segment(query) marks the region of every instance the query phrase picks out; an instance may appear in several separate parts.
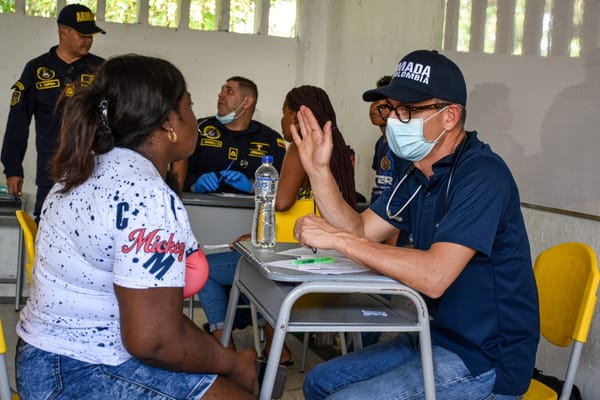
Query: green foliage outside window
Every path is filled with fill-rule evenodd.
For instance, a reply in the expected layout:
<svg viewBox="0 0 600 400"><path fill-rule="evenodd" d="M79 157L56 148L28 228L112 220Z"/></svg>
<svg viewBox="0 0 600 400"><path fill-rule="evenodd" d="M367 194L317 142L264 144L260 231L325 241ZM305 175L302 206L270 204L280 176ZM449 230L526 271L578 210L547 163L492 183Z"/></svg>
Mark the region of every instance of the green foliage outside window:
<svg viewBox="0 0 600 400"><path fill-rule="evenodd" d="M137 0L106 0L105 20L109 22L123 23L127 23L132 24L138 23L138 4Z"/></svg>
<svg viewBox="0 0 600 400"><path fill-rule="evenodd" d="M230 25L229 29L231 32L244 33L254 33L255 4L255 0L230 0Z"/></svg>
<svg viewBox="0 0 600 400"><path fill-rule="evenodd" d="M80 4L84 5L89 8L92 12L96 13L97 11L97 1L95 0L66 0L66 4Z"/></svg>
<svg viewBox="0 0 600 400"><path fill-rule="evenodd" d="M191 0L190 5L190 9L189 28L193 29L206 30L212 31L216 30L215 6L215 0Z"/></svg>
<svg viewBox="0 0 600 400"><path fill-rule="evenodd" d="M58 16L57 15L57 6L55 0L27 0L25 4L25 14L33 16L54 17Z"/></svg>
<svg viewBox="0 0 600 400"><path fill-rule="evenodd" d="M149 0L149 16L148 21L149 25L158 26L177 28L178 27L177 8L178 5L176 0Z"/></svg>
<svg viewBox="0 0 600 400"><path fill-rule="evenodd" d="M270 0L269 19L269 35L288 37L295 37L296 0ZM230 0L230 32L254 34L256 7L256 0ZM216 30L217 13L215 0L191 0L189 14L189 28L203 30ZM179 28L179 15L178 10L179 0L149 0L149 25ZM138 10L141 0L106 0L105 21L120 23L138 23ZM25 0L25 15L56 18L58 13L56 0ZM16 0L0 0L0 13L14 13ZM66 0L66 4L80 3L90 8L93 12L97 12L97 0Z"/></svg>
<svg viewBox="0 0 600 400"><path fill-rule="evenodd" d="M14 13L15 11L15 0L0 0L0 13Z"/></svg>

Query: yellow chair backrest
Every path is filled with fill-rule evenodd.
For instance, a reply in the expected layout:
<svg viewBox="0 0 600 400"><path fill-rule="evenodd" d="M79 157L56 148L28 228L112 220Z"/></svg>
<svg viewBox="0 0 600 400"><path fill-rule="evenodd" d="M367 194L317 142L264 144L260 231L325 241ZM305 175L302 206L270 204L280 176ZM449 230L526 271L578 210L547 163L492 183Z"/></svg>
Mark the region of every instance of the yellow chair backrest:
<svg viewBox="0 0 600 400"><path fill-rule="evenodd" d="M528 391L523 395L523 400L567 400L570 396L583 346L587 339L593 317L595 305L597 301L597 291L600 279L600 274L596 255L592 248L585 244L576 242L570 242L557 245L542 252L536 259L534 266L534 273L538 290L540 310L540 332L551 343L560 347L566 347L571 346L571 354L564 378L564 384L561 393L557 393L539 381L532 379Z"/></svg>
<svg viewBox="0 0 600 400"><path fill-rule="evenodd" d="M16 216L22 229L25 242L27 257L26 270L28 278L30 285L32 284L33 266L34 261L35 257L35 239L37 232L37 224L33 218L23 210L16 210Z"/></svg>
<svg viewBox="0 0 600 400"><path fill-rule="evenodd" d="M314 199L300 199L295 202L290 209L283 211L276 211L276 238L277 242L292 242L297 243L298 241L294 237L293 231L295 222L298 218L308 214L314 214L316 209L316 214L319 215L318 211L315 207Z"/></svg>
<svg viewBox="0 0 600 400"><path fill-rule="evenodd" d="M535 261L534 272L539 294L541 334L549 341L555 345L563 347L567 347L575 340L586 343L597 299L597 290L600 278L596 255L592 248L585 244L576 242L570 242L557 245L542 252Z"/></svg>
<svg viewBox="0 0 600 400"><path fill-rule="evenodd" d="M2 322L0 319L0 399L14 400L18 400L19 396L11 390L10 386L10 382L8 364L6 357L6 345L5 338L3 330Z"/></svg>
<svg viewBox="0 0 600 400"><path fill-rule="evenodd" d="M5 354L6 352L6 345L5 338L3 330L3 326L1 320L0 321L0 354Z"/></svg>

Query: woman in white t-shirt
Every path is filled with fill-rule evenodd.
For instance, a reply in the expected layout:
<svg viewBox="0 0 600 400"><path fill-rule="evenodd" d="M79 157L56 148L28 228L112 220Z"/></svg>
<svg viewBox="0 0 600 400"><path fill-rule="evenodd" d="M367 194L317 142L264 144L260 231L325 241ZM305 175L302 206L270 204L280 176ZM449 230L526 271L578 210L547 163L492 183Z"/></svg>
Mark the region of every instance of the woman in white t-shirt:
<svg viewBox="0 0 600 400"><path fill-rule="evenodd" d="M197 138L196 119L184 79L179 70L166 60L135 55L125 55L108 60L99 70L92 85L76 93L66 104L59 148L52 165L56 183L44 203L37 238L32 292L17 327L19 338L16 361L18 391L24 399L107 399L202 399L207 398L252 399L258 392L254 350L233 351L224 347L198 327L182 313L184 297L198 291L207 279L206 260L192 232L184 206L167 182L174 182L168 171L169 164L192 154Z"/></svg>

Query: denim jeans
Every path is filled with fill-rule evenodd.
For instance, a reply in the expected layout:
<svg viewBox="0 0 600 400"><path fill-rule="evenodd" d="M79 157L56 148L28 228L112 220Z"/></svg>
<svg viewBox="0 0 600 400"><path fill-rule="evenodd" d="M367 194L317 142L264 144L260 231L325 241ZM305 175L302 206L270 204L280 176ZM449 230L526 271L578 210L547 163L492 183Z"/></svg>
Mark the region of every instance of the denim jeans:
<svg viewBox="0 0 600 400"><path fill-rule="evenodd" d="M376 399L381 400L424 399L424 389L420 354L416 335L404 334L392 339L326 362L313 368L305 379L303 390L306 400L343 400ZM476 376L472 376L460 358L455 354L438 346L433 346L433 354L436 394L437 400L516 400L521 396L502 396L492 393L495 381L495 373L493 369Z"/></svg>
<svg viewBox="0 0 600 400"><path fill-rule="evenodd" d="M228 301L228 296L225 286L231 286L234 278L237 264L240 258L240 254L232 251L210 254L206 256L209 266L209 274L208 279L205 285L198 293L201 305L206 315L210 328L211 332L217 329L223 329Z"/></svg>
<svg viewBox="0 0 600 400"><path fill-rule="evenodd" d="M163 400L182 399L200 399L215 381L217 374L198 374L174 372L152 367L133 358L117 366L111 366L99 364L92 364L41 350L19 340L17 346L16 360L17 386L21 399L41 400L50 399L79 399L94 400L117 399Z"/></svg>
<svg viewBox="0 0 600 400"><path fill-rule="evenodd" d="M205 285L198 293L199 300L207 318L209 328L211 332L218 329L223 329L228 301L228 292L225 287L233 285L237 264L240 258L240 254L232 251L217 253L211 254L206 256L209 266L209 274L208 279ZM249 314L240 316L240 311L238 310L234 324L234 328L243 328L251 323L249 319ZM263 326L266 322L259 313L257 316L259 325ZM248 300L245 296L241 295L239 300L243 303L249 304Z"/></svg>

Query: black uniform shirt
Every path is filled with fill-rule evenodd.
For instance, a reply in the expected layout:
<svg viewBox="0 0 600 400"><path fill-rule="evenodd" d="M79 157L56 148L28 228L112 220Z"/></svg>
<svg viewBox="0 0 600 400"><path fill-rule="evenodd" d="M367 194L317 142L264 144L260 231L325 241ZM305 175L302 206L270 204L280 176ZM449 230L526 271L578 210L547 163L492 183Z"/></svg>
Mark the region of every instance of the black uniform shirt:
<svg viewBox="0 0 600 400"><path fill-rule="evenodd" d="M276 132L262 123L252 120L245 131L231 131L214 117L198 120L198 140L195 152L188 159L188 169L184 185L184 191L190 191L200 175L209 172L218 172L227 169L230 163L234 162L229 169L239 171L253 181L255 171L262 163L262 155L273 155L273 166L279 171L282 164L286 148L284 139ZM240 192L222 181L216 192L225 192L238 193Z"/></svg>
<svg viewBox="0 0 600 400"><path fill-rule="evenodd" d="M35 116L37 162L37 171L36 182L38 186L50 187L52 183L48 163L50 159L56 152L58 146L60 126L64 101L56 104L64 89L65 96L72 96L77 86L88 86L93 81L95 69L105 60L97 56L89 54L70 64L66 63L57 56L56 51L58 46L54 46L46 53L32 60L27 63L19 80L14 84L9 115L1 153L1 160L4 166L4 172L6 176L24 176L22 164L26 152L31 116Z"/></svg>

